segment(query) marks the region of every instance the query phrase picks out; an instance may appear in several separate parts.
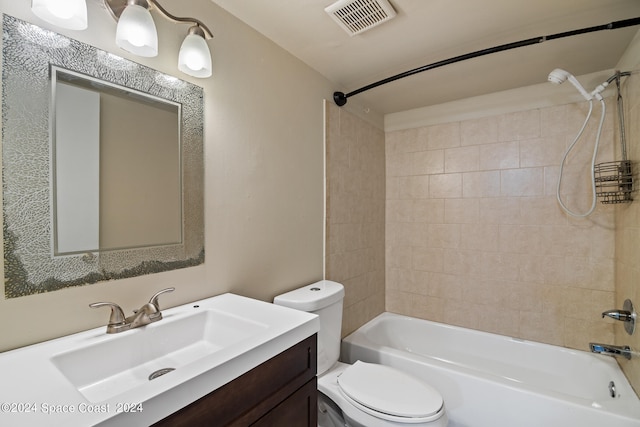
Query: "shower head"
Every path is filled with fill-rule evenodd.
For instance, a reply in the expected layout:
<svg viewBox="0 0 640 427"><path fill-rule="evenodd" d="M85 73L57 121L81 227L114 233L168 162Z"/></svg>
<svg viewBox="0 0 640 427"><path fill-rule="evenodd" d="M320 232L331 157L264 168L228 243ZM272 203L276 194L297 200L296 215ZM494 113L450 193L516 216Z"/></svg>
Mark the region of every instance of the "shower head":
<svg viewBox="0 0 640 427"><path fill-rule="evenodd" d="M592 100L593 95L588 93L584 88L573 75L566 71L558 68L549 73L548 80L549 81L556 84L560 84L568 80L572 83L575 88L581 93L586 100Z"/></svg>
<svg viewBox="0 0 640 427"><path fill-rule="evenodd" d="M553 83L558 84L560 84L567 80L568 78L571 74L564 70L557 68L556 67L548 76L548 80Z"/></svg>

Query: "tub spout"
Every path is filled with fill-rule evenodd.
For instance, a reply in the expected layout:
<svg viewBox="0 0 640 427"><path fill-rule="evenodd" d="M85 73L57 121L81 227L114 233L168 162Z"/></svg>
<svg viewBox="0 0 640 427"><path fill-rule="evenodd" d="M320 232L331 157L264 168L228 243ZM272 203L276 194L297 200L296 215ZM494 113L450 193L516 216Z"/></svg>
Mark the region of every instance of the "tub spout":
<svg viewBox="0 0 640 427"><path fill-rule="evenodd" d="M591 352L596 353L602 354L610 356L621 356L627 359L631 359L632 355L632 349L628 346L618 346L596 343L589 343Z"/></svg>

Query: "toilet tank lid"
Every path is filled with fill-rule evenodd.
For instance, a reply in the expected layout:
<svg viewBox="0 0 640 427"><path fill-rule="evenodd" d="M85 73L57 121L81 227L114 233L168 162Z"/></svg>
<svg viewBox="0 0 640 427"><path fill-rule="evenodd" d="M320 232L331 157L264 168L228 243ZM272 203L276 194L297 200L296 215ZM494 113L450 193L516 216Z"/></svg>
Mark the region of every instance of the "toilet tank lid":
<svg viewBox="0 0 640 427"><path fill-rule="evenodd" d="M344 288L342 284L327 280L322 280L277 296L274 299L274 304L309 312L315 311L324 308L341 300L344 296Z"/></svg>

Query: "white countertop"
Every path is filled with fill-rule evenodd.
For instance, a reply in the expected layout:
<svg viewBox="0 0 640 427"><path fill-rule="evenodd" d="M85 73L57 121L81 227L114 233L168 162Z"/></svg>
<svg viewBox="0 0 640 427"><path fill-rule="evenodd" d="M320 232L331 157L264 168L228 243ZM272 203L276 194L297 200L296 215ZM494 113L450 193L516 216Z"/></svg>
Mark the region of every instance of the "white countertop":
<svg viewBox="0 0 640 427"><path fill-rule="evenodd" d="M315 315L232 294L224 294L162 311L164 319L149 325L118 334L106 335L104 326L0 354L0 425L13 427L54 425L67 426L147 426L165 417L234 379L318 331L320 322ZM164 322L173 322L200 310L210 310L233 314L241 319L259 323L263 325L259 333L179 367L171 373L136 386L120 394L102 401L90 401L74 386L51 359L72 350L106 342L128 334L135 338L136 334L151 333ZM100 364L102 360L87 360L79 363Z"/></svg>

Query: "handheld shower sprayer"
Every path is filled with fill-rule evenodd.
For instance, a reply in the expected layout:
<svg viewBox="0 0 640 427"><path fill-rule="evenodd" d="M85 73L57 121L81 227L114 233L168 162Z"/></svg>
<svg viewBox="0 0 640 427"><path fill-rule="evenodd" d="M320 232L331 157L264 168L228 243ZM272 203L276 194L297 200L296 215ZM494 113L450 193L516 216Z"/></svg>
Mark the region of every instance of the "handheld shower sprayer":
<svg viewBox="0 0 640 427"><path fill-rule="evenodd" d="M572 83L575 88L582 94L584 98L588 101L592 100L593 96L586 91L585 89L573 75L566 71L562 69L556 68L548 76L548 81L549 81L555 84L561 84L568 80L568 81Z"/></svg>
<svg viewBox="0 0 640 427"><path fill-rule="evenodd" d="M609 83L609 81L605 81L597 87L591 93L587 92L575 77L567 71L557 68L552 71L548 76L548 81L557 84L561 84L566 81L570 81L573 85L589 103L589 111L581 128L571 144L566 150L560 165L560 170L556 194L557 199L562 209L570 215L577 217L586 217L594 211L596 206L596 190L594 169L606 111L605 103L601 94ZM602 113L600 119L593 150L591 162L592 203L589 209L583 213L577 213L572 211L566 206L561 197L561 186L563 175L564 165L569 154L583 133L592 115L594 98L600 101Z"/></svg>

